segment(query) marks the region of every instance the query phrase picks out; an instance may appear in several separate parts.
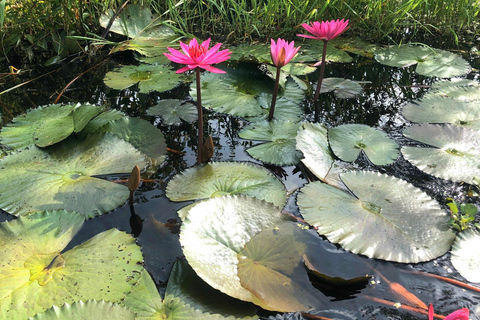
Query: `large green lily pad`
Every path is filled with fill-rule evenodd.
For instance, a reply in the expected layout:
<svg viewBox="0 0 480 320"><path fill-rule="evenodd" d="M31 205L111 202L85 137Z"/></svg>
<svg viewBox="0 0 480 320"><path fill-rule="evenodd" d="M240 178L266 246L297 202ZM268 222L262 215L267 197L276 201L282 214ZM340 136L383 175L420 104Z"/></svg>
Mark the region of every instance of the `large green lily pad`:
<svg viewBox="0 0 480 320"><path fill-rule="evenodd" d="M434 97L412 102L404 106L402 113L407 120L419 123L450 123L458 126L480 130L480 109L477 102L468 102L454 99L439 97L432 98Z"/></svg>
<svg viewBox="0 0 480 320"><path fill-rule="evenodd" d="M174 99L166 99L162 100L154 106L147 110L147 114L162 117L164 124L171 125L178 125L182 123L182 120L188 123L191 123L198 119L198 114L197 107L193 104L186 102L182 100Z"/></svg>
<svg viewBox="0 0 480 320"><path fill-rule="evenodd" d="M451 255L451 261L456 270L466 279L470 282L480 283L480 252L478 249L480 245L480 232L473 228L462 231L458 234L452 247Z"/></svg>
<svg viewBox="0 0 480 320"><path fill-rule="evenodd" d="M396 67L408 67L417 63L416 72L425 76L447 78L464 75L470 72L471 68L468 62L461 57L447 51L423 46L406 46L394 46L377 50L375 52L375 59L379 62L386 65Z"/></svg>
<svg viewBox="0 0 480 320"><path fill-rule="evenodd" d="M182 77L164 65L154 65L144 64L137 66L123 66L107 73L104 78L104 83L111 88L118 90L123 90L138 83L140 93L147 93L153 91L163 92L174 88L182 81Z"/></svg>
<svg viewBox="0 0 480 320"><path fill-rule="evenodd" d="M365 41L360 38L352 38L338 37L328 42L338 48L344 51L350 52L359 55L371 58L373 58L375 51L380 47L375 44L370 43Z"/></svg>
<svg viewBox="0 0 480 320"><path fill-rule="evenodd" d="M232 162L217 162L191 168L176 176L170 181L167 187L166 192L167 197L173 201L183 201L210 198L226 195L243 194L273 203L277 206L283 207L286 201L286 191L284 185L272 174L267 170L263 168L252 164Z"/></svg>
<svg viewBox="0 0 480 320"><path fill-rule="evenodd" d="M46 147L62 141L73 133L78 133L86 126L88 122L102 111L102 108L88 104L65 105L57 104L42 106L36 109L32 109L25 114L14 118L11 124L4 126L0 135L0 143L11 149L20 149L32 145L36 145L40 147Z"/></svg>
<svg viewBox="0 0 480 320"><path fill-rule="evenodd" d="M439 81L432 83L431 89L424 97L424 99L428 98L441 97L449 98L468 102L480 100L480 82L473 80L464 79L458 78L453 78L455 79Z"/></svg>
<svg viewBox="0 0 480 320"><path fill-rule="evenodd" d="M310 183L301 190L297 200L300 211L305 220L316 227L319 234L324 235L333 243L337 243L347 250L373 258L406 263L415 263L430 260L442 255L448 251L456 235L448 226L448 216L436 202L421 190L406 182L397 178L372 172L362 171L341 174L341 179L352 194L320 182Z"/></svg>
<svg viewBox="0 0 480 320"><path fill-rule="evenodd" d="M65 209L78 212L88 218L108 212L123 204L129 195L128 188L124 186L94 177L94 176L118 173L129 173L136 164L143 169L146 165L145 158L127 142L109 134L101 134L88 137L81 141L71 138L46 150L35 147L9 155L0 160L0 208L16 216L27 214L36 211Z"/></svg>
<svg viewBox="0 0 480 320"><path fill-rule="evenodd" d="M135 320L136 318L135 314L127 308L120 305L111 303L112 302L90 300L86 302L80 301L75 302L71 305L67 303L61 307L53 306L44 313L35 315L31 320L58 320L73 319L92 320L105 319L128 320Z"/></svg>
<svg viewBox="0 0 480 320"><path fill-rule="evenodd" d="M328 137L332 151L341 159L348 162L352 162L357 159L362 151L373 164L381 166L393 163L398 158L399 152L399 145L391 139L384 132L362 124L347 124L335 127L328 130Z"/></svg>
<svg viewBox="0 0 480 320"><path fill-rule="evenodd" d="M353 98L359 95L363 90L362 86L356 81L340 78L325 78L322 82L322 86L320 90L321 93L332 92L332 90L337 98L346 99Z"/></svg>
<svg viewBox="0 0 480 320"><path fill-rule="evenodd" d="M317 62L322 60L323 48L323 41L313 40L304 40L304 43L298 43L301 47L299 53L293 60L297 62ZM344 51L337 48L329 42L327 46L326 61L331 62L348 63L353 61L352 57Z"/></svg>
<svg viewBox="0 0 480 320"><path fill-rule="evenodd" d="M480 131L464 128L449 124L444 125L423 124L419 125L414 125L405 129L404 135L409 138L431 146L431 148L403 146L401 151L406 159L421 170L429 174L445 179L457 182L466 182L471 184L475 183L475 177L480 177Z"/></svg>
<svg viewBox="0 0 480 320"><path fill-rule="evenodd" d="M84 217L74 212L58 211L41 212L0 224L1 253L0 258L0 319L24 319L47 310L54 305L71 304L75 301L95 299L114 302L119 301L130 291L140 275L142 255L132 236L114 229L106 231L66 252L61 253L82 225Z"/></svg>
<svg viewBox="0 0 480 320"><path fill-rule="evenodd" d="M281 166L294 165L300 161L301 153L296 150L296 140L295 140L300 124L295 122L274 120L276 121L263 121L250 124L239 132L239 136L244 139L267 141L266 143L262 143L246 150L252 157L265 162Z"/></svg>
<svg viewBox="0 0 480 320"><path fill-rule="evenodd" d="M240 300L251 301L255 299L251 292L243 287L237 275L237 268L238 262L237 255L251 238L262 230L287 219L287 215L282 214L280 209L272 204L255 198L240 195L219 197L200 202L191 208L182 226L180 237L186 259L197 274L212 287Z"/></svg>

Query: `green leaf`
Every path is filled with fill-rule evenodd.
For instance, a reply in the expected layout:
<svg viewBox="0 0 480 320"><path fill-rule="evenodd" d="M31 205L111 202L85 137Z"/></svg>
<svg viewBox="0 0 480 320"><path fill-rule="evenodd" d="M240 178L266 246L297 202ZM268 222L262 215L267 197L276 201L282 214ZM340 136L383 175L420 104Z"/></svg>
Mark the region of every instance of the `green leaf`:
<svg viewBox="0 0 480 320"><path fill-rule="evenodd" d="M313 40L306 40L301 44L301 48L298 55L292 60L295 62L317 62L322 60L323 48L323 41ZM353 61L353 58L344 51L337 48L329 43L327 47L326 61L329 62L348 63Z"/></svg>
<svg viewBox="0 0 480 320"><path fill-rule="evenodd" d="M147 110L147 114L162 117L164 124L171 125L178 125L182 123L182 120L188 123L194 122L198 117L197 107L193 104L186 102L182 100L174 99L167 99L165 100L161 100L159 103Z"/></svg>
<svg viewBox="0 0 480 320"><path fill-rule="evenodd" d="M354 253L363 254L369 257L405 263L415 263L430 260L442 255L449 250L454 238L454 234L448 226L448 217L436 202L421 190L406 182L397 178L372 172L362 171L341 174L341 179L351 192L351 194L320 182L310 183L302 189L296 201L305 220L318 228L318 233L327 237L331 242L340 244L344 248Z"/></svg>
<svg viewBox="0 0 480 320"><path fill-rule="evenodd" d="M450 80L443 80L432 83L431 90L424 95L424 99L431 98L442 97L454 99L468 102L480 100L480 82L473 80L455 78Z"/></svg>
<svg viewBox="0 0 480 320"><path fill-rule="evenodd" d="M127 307L135 313L138 320L155 319L164 314L163 309L164 305L157 288L151 277L144 268L137 282L122 302L123 305Z"/></svg>
<svg viewBox="0 0 480 320"><path fill-rule="evenodd" d="M128 173L136 165L143 169L146 165L145 158L127 142L109 134L92 136L80 141L70 139L45 150L35 147L7 156L0 160L0 208L17 216L27 214L34 211L63 209L79 212L88 218L108 212L123 204L129 195L128 188L124 186L94 177L94 176L118 173Z"/></svg>
<svg viewBox="0 0 480 320"><path fill-rule="evenodd" d="M54 320L77 319L87 320L108 319L129 320L133 320L137 319L134 314L129 309L119 305L104 301L87 300L87 302L79 301L75 302L71 305L67 303L60 307L54 306L46 311L45 313L39 314L29 319L34 320Z"/></svg>
<svg viewBox="0 0 480 320"><path fill-rule="evenodd" d="M344 51L350 52L359 55L370 58L373 58L375 51L380 47L375 44L370 43L365 41L360 38L351 38L337 37L328 43Z"/></svg>
<svg viewBox="0 0 480 320"><path fill-rule="evenodd" d="M353 98L362 93L363 89L361 85L356 81L340 78L325 78L322 82L322 86L319 92L324 93L333 91L336 97L343 99Z"/></svg>
<svg viewBox="0 0 480 320"><path fill-rule="evenodd" d="M480 245L480 232L472 228L463 231L458 234L452 247L451 256L451 261L456 270L469 282L480 283L480 252L478 249Z"/></svg>
<svg viewBox="0 0 480 320"><path fill-rule="evenodd" d="M283 207L286 201L286 191L284 185L272 174L267 170L263 168L252 164L232 162L219 162L215 163L209 163L202 166L198 166L188 169L181 174L175 176L169 183L166 190L166 194L169 199L173 201L182 201L193 200L217 197L225 195L243 194L273 203L277 206Z"/></svg>

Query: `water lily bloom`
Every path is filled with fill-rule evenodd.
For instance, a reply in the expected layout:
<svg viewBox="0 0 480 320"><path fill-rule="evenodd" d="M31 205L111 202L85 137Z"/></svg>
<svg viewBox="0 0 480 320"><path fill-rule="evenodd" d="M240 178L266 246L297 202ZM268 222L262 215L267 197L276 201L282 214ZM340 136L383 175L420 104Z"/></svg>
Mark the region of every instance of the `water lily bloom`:
<svg viewBox="0 0 480 320"><path fill-rule="evenodd" d="M457 310L450 314L445 317L444 320L469 320L469 311L467 308L464 308ZM429 307L429 320L433 320L434 318L434 312L432 304L430 304Z"/></svg>
<svg viewBox="0 0 480 320"><path fill-rule="evenodd" d="M298 34L298 36L312 39L328 41L333 39L341 34L348 29L348 24L349 20L341 20L337 19L337 20L326 21L318 22L319 21L314 22L310 25L306 24L301 24L311 35Z"/></svg>
<svg viewBox="0 0 480 320"><path fill-rule="evenodd" d="M175 72L178 73L182 73L194 69L198 67L214 73L226 73L222 70L214 67L211 65L229 60L231 52L228 49L220 51L218 51L222 44L218 43L209 49L211 38L208 39L199 44L195 38L189 42L188 46L180 41L180 46L183 52L183 53L173 48L167 47L170 53L163 53L171 61L181 64L187 65Z"/></svg>

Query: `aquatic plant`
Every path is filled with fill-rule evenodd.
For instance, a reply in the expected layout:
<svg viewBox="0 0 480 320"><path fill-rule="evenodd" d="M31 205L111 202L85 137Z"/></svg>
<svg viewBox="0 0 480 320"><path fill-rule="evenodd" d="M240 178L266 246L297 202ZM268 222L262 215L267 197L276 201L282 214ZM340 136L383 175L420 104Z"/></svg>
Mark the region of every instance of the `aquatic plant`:
<svg viewBox="0 0 480 320"><path fill-rule="evenodd" d="M231 52L227 49L226 50L218 51L222 44L218 43L209 49L211 39L210 38L200 44L199 45L195 38L189 42L188 46L180 41L180 45L183 53L175 49L168 47L170 54L164 53L167 58L172 61L181 64L185 64L186 66L176 71L176 73L182 73L194 69L196 73L197 104L198 118L198 142L197 163L205 162L206 159L202 159L203 143L203 116L201 98L200 73L200 68L215 73L224 73L226 72L211 65L229 60Z"/></svg>
<svg viewBox="0 0 480 320"><path fill-rule="evenodd" d="M443 319L446 320L468 320L469 318L469 310L465 308L462 308L448 315ZM430 303L428 312L429 320L433 320L434 318L434 314L433 305L431 304Z"/></svg>
<svg viewBox="0 0 480 320"><path fill-rule="evenodd" d="M311 39L322 40L324 44L323 49L322 58L321 62L314 65L316 66L321 63L321 68L318 81L317 86L314 97L315 109L315 119L318 120L319 109L318 100L323 79L324 74L327 49L328 41L334 39L348 29L348 24L349 20L340 20L336 19L338 20L324 21L320 22L316 21L310 25L306 24L301 24L311 35L298 34L298 36Z"/></svg>
<svg viewBox="0 0 480 320"><path fill-rule="evenodd" d="M290 42L290 43L284 40L279 38L276 43L272 38L271 41L271 56L273 64L275 65L277 69L276 71L274 91L273 93L268 120L271 121L273 118L276 101L278 90L279 82L280 78L281 68L290 62L290 60L294 58L298 51L299 51L300 47L294 47L294 41Z"/></svg>

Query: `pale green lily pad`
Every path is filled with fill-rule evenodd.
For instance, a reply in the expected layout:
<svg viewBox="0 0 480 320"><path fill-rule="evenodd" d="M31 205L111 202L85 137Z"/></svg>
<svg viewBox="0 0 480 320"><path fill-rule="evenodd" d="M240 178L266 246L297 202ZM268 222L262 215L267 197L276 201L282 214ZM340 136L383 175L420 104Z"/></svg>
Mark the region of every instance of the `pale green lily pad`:
<svg viewBox="0 0 480 320"><path fill-rule="evenodd" d="M480 108L478 107L478 103L462 101L454 99L439 97L432 98L434 97L412 102L404 106L402 113L405 118L410 121L420 123L448 123L467 128L480 130Z"/></svg>
<svg viewBox="0 0 480 320"><path fill-rule="evenodd" d="M92 320L105 319L128 320L135 320L136 318L135 314L127 308L110 302L102 301L88 300L87 302L79 301L75 302L71 305L67 303L60 307L54 306L46 311L45 313L39 314L29 319L34 320L58 320L73 319Z"/></svg>
<svg viewBox="0 0 480 320"><path fill-rule="evenodd" d="M178 125L182 123L182 120L188 123L192 123L193 121L197 120L198 116L197 107L193 104L186 102L182 100L174 99L168 99L162 100L159 103L147 110L147 114L157 116L161 116L164 124L171 125Z"/></svg>
<svg viewBox="0 0 480 320"><path fill-rule="evenodd" d="M477 101L480 100L480 82L466 79L454 78L455 79L439 81L433 83L430 91L425 94L424 99L431 98L442 97L454 99L467 102Z"/></svg>
<svg viewBox="0 0 480 320"><path fill-rule="evenodd" d="M164 65L147 65L134 66L127 66L121 67L107 73L104 78L104 83L111 88L118 90L122 90L139 83L139 89L141 93L147 93L153 91L163 92L164 91L170 90L177 86L182 80L181 76L177 74Z"/></svg>
<svg viewBox="0 0 480 320"><path fill-rule="evenodd" d="M464 182L473 184L475 177L480 177L480 131L464 128L449 124L445 125L422 124L409 127L404 131L404 135L409 138L431 146L432 148L403 146L401 150L405 158L420 170L437 177L457 182Z"/></svg>
<svg viewBox="0 0 480 320"><path fill-rule="evenodd" d="M231 57L232 60L237 60L257 62L262 63L270 63L273 61L271 60L270 45L268 44L244 44L230 48L232 52Z"/></svg>
<svg viewBox="0 0 480 320"><path fill-rule="evenodd" d="M357 96L362 93L363 89L359 82L347 79L339 78L325 78L322 82L322 86L320 89L320 93L332 92L332 90L337 98L346 99L353 98Z"/></svg>
<svg viewBox="0 0 480 320"><path fill-rule="evenodd" d="M397 143L388 137L388 135L382 131L373 128L366 125L358 124L344 124L328 130L328 136L331 148L335 155L344 161L352 162L357 159L362 151L373 164L380 166L391 164L399 157L399 147Z"/></svg>
<svg viewBox="0 0 480 320"><path fill-rule="evenodd" d="M255 298L253 302L265 309L283 312L307 311L324 307L328 301L327 297L313 287L308 277L307 271L303 266L302 256L306 253L308 244L304 240L309 235L304 235L301 228L292 222L285 222L265 229L253 237L238 254L238 276L243 286L253 293Z"/></svg>
<svg viewBox="0 0 480 320"><path fill-rule="evenodd" d="M127 116L122 112L114 109L106 111L100 114L88 123L82 132L82 133L91 134L97 132L104 126L108 123L112 121L119 120Z"/></svg>
<svg viewBox="0 0 480 320"><path fill-rule="evenodd" d="M294 75L298 76L302 75L306 75L314 72L318 68L302 63L297 63L291 62L281 68L280 76L279 80L279 84L282 88L286 88L285 87L286 82L289 75ZM260 68L265 70L267 75L275 81L276 77L277 67L270 65L265 64Z"/></svg>
<svg viewBox="0 0 480 320"><path fill-rule="evenodd" d="M31 110L24 114L13 119L12 123L5 125L0 134L0 143L11 149L21 149L35 144L40 147L45 147L62 141L73 133L78 133L86 126L88 122L102 111L102 108L92 105L80 103L76 105L66 105L56 104L44 106Z"/></svg>
<svg viewBox="0 0 480 320"><path fill-rule="evenodd" d="M370 43L365 41L360 38L351 38L337 37L329 42L329 43L342 50L366 57L373 58L375 51L380 47L375 44Z"/></svg>
<svg viewBox="0 0 480 320"><path fill-rule="evenodd" d="M243 288L237 275L237 267L238 263L237 254L252 237L263 229L288 219L288 216L281 213L281 209L268 202L241 195L239 196L227 196L215 198L200 202L191 208L182 226L180 237L186 259L197 274L212 287L237 299L251 302L254 298L251 292Z"/></svg>
<svg viewBox="0 0 480 320"><path fill-rule="evenodd" d="M154 282L146 270L144 268L137 282L122 302L122 304L134 312L138 318L135 319L141 319L145 320L150 319L159 319L160 316L164 315L164 305L157 288Z"/></svg>
<svg viewBox="0 0 480 320"><path fill-rule="evenodd" d="M380 49L375 52L375 59L379 62L386 65L396 67L405 67L417 64L416 71L418 73L425 76L446 78L464 75L470 72L471 68L468 62L461 57L447 51L421 46L396 46Z"/></svg>
<svg viewBox="0 0 480 320"><path fill-rule="evenodd" d="M284 185L272 174L267 170L263 168L252 164L232 162L217 162L194 167L186 170L182 173L175 176L169 183L166 190L166 196L173 201L182 201L193 200L217 197L225 195L243 194L273 203L277 206L284 207L286 200L286 191Z"/></svg>
<svg viewBox="0 0 480 320"><path fill-rule="evenodd" d="M480 246L480 231L473 229L467 229L458 234L452 247L451 256L451 261L456 270L469 282L480 283L480 252L478 249Z"/></svg>
<svg viewBox="0 0 480 320"><path fill-rule="evenodd" d="M297 56L292 60L295 62L318 62L322 60L323 48L324 41L312 40L306 40L302 43L297 44L302 46ZM344 51L337 48L329 42L327 48L326 61L329 62L348 63L353 61L352 57Z"/></svg>
<svg viewBox="0 0 480 320"><path fill-rule="evenodd" d="M27 214L35 211L63 209L78 212L88 218L108 212L123 204L130 194L126 186L121 185L93 177L93 176L117 173L129 173L136 164L143 169L146 165L145 158L127 142L109 134L91 136L81 141L70 139L44 150L35 147L7 156L0 160L0 208L16 216Z"/></svg>
<svg viewBox="0 0 480 320"><path fill-rule="evenodd" d="M372 172L362 171L341 174L341 179L352 194L343 191L320 182L312 182L303 188L298 196L297 201L301 213L305 220L316 227L319 234L324 235L332 242L340 244L343 248L352 252L365 255L369 257L405 263L416 263L433 259L442 255L448 251L456 235L448 226L448 216L439 204L419 189L404 181L394 177Z"/></svg>
<svg viewBox="0 0 480 320"><path fill-rule="evenodd" d="M122 300L126 293L130 292L142 269L141 263L143 259L140 249L132 236L114 229L106 231L96 236L68 251L61 253L82 225L84 217L74 212L55 211L51 212L41 212L0 224L1 253L0 288L0 319L24 319L45 311L52 306L77 301L94 299L114 302Z"/></svg>
<svg viewBox="0 0 480 320"><path fill-rule="evenodd" d="M296 123L294 122L273 120L275 121L264 121L253 123L244 128L239 132L239 136L244 139L267 141L266 143L260 144L246 150L252 157L262 161L280 166L294 165L300 161L302 153L296 150L296 135L301 123Z"/></svg>

